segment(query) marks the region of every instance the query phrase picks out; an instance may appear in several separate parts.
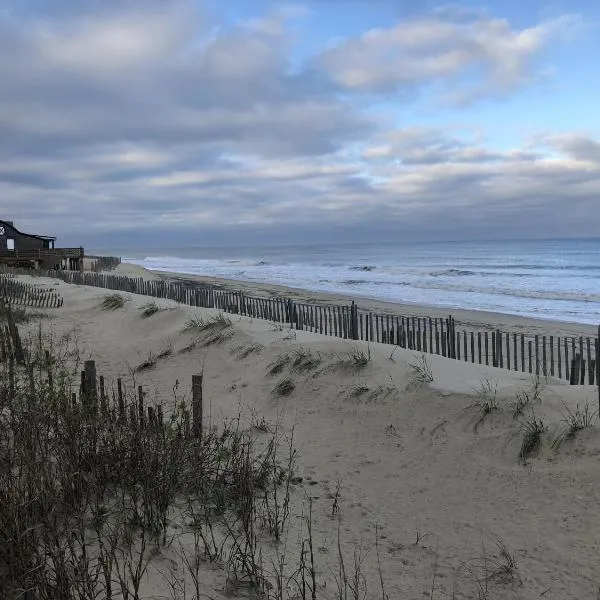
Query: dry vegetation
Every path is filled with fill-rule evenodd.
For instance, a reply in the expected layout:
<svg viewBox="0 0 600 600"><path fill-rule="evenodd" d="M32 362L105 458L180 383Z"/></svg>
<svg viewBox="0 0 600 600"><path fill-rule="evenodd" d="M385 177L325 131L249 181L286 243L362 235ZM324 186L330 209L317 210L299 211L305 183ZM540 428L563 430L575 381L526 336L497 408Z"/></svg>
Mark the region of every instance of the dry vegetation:
<svg viewBox="0 0 600 600"><path fill-rule="evenodd" d="M242 428L239 419L195 435L191 416L184 404L175 407L167 420L157 407L146 407L136 398L119 401L86 389L76 395L79 365L67 363L41 338L26 349L26 362L20 366L10 357L0 364L0 583L3 599L52 599L141 598L142 581L155 555L175 545L179 547L183 570L168 574L174 590L189 588L176 598L200 598L202 583L200 572L203 560L225 565L230 586L245 585L272 597L260 557L258 538L267 535L278 541L288 520L290 487L295 453L291 445L282 462L279 458L280 433L274 432L258 452L250 431ZM296 572L300 582L309 571Z"/></svg>
<svg viewBox="0 0 600 600"><path fill-rule="evenodd" d="M102 308L105 310L116 310L124 307L126 299L122 294L118 293L114 293L105 296L102 302Z"/></svg>

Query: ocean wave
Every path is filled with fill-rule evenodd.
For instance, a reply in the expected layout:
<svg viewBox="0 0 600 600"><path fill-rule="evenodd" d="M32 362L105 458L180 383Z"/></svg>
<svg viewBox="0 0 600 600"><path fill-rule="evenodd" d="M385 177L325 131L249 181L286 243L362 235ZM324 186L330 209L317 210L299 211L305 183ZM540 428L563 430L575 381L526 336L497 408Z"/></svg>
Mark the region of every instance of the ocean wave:
<svg viewBox="0 0 600 600"><path fill-rule="evenodd" d="M469 270L465 270L450 268L445 270L430 272L429 275L434 277L447 276L465 276L482 275L486 275L489 273L482 272L478 272Z"/></svg>
<svg viewBox="0 0 600 600"><path fill-rule="evenodd" d="M589 303L600 303L600 294L595 293L567 292L561 292L545 290L523 290L502 288L483 286L472 286L445 284L437 285L433 283L429 284L420 282L422 283L413 283L412 287L425 290L434 290L454 292L471 293L506 296L527 299L534 299Z"/></svg>
<svg viewBox="0 0 600 600"><path fill-rule="evenodd" d="M377 268L376 266L364 265L359 265L357 266L353 266L349 267L349 270L354 271L367 272L371 272L376 270Z"/></svg>

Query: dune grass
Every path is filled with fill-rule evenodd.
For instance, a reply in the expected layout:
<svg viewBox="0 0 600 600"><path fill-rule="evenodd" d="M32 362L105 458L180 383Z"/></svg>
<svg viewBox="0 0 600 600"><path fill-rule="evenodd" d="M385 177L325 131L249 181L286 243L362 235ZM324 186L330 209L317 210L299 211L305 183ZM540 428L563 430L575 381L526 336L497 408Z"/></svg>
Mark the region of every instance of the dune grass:
<svg viewBox="0 0 600 600"><path fill-rule="evenodd" d="M419 387L428 385L434 381L433 372L430 363L425 354L422 354L408 365L409 369L409 378L411 386Z"/></svg>
<svg viewBox="0 0 600 600"><path fill-rule="evenodd" d="M124 307L126 299L122 294L116 293L105 295L102 302L102 308L105 310L116 310Z"/></svg>
<svg viewBox="0 0 600 600"><path fill-rule="evenodd" d="M295 384L292 378L286 377L278 382L273 388L272 393L277 396L287 396L291 394L295 389Z"/></svg>
<svg viewBox="0 0 600 600"><path fill-rule="evenodd" d="M231 320L222 313L218 313L216 316L206 319L202 317L194 317L188 320L185 325L184 331L193 333L212 332L225 329L231 326L232 324Z"/></svg>
<svg viewBox="0 0 600 600"><path fill-rule="evenodd" d="M156 302L149 302L141 307L141 314L142 318L149 318L156 314L162 310Z"/></svg>
<svg viewBox="0 0 600 600"><path fill-rule="evenodd" d="M366 368L369 364L371 359L370 354L370 350L366 353L361 349L356 347L344 354L338 356L334 364L334 368L355 373L359 372Z"/></svg>
<svg viewBox="0 0 600 600"><path fill-rule="evenodd" d="M71 391L79 380L79 367L63 361L55 345L44 346L40 337L39 347L28 347L26 354L33 363L17 367L8 378L6 363L0 363L0 414L11 418L0 418L0 448L11 448L11 452L1 452L5 472L19 472L19 477L0 477L0 578L3 598L21 598L24 590L35 590L35 598L140 598L140 585L152 567L154 557L179 546L180 562L176 572L169 561L163 565L166 583L184 575L194 583L194 598L203 596L202 564L224 565L228 586L244 585L260 596L267 593L270 574L264 568L257 539L279 541L289 518L290 481L294 478L295 452L292 445L279 459L280 434L261 426L261 433L272 437L257 448L250 433L236 419L204 430L201 439L195 432L191 415L185 404L175 406L169 420L159 419L155 408L147 413L137 398L126 398L122 407L109 395L91 403L88 396L73 399ZM37 364L40 356L51 357Z"/></svg>
<svg viewBox="0 0 600 600"><path fill-rule="evenodd" d="M519 460L524 463L541 448L543 436L547 430L547 426L541 418L537 418L533 412L521 425L522 440L519 455Z"/></svg>

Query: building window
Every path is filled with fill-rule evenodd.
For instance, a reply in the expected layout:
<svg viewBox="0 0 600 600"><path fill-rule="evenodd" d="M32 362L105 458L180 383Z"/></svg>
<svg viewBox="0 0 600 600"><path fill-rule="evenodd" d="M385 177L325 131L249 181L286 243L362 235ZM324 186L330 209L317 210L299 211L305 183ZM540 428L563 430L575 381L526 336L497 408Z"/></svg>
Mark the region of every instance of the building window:
<svg viewBox="0 0 600 600"><path fill-rule="evenodd" d="M12 251L14 251L15 247L15 243L14 239L10 238L8 238L7 241L7 250Z"/></svg>

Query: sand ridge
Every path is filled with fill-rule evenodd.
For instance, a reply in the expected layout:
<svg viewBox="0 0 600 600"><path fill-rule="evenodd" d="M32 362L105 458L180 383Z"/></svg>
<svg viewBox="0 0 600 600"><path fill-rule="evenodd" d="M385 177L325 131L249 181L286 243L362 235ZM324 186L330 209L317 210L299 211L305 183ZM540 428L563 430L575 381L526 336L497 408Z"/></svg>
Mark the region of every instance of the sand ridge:
<svg viewBox="0 0 600 600"><path fill-rule="evenodd" d="M293 427L299 482L292 490L292 516L286 544L294 555L302 515L312 498L320 597L334 598L338 540L349 561L359 548L370 598L380 597L378 564L374 543L377 532L382 576L388 598L500 598L595 598L600 583L595 566L599 550L597 506L600 499L600 439L597 426L580 432L555 451L547 444L523 466L518 459L524 417L513 418L513 404L517 394L533 385L530 376L431 356L426 357L434 379L429 385L416 385L410 365L418 362L418 354L385 345L338 340L232 314L230 336L207 345L201 342L190 348L195 334L183 330L191 318L215 318L217 311L183 306L167 300L155 300L162 310L146 320L140 316L142 307L153 299L127 293L124 308L108 312L100 306L107 291L36 278L36 283L56 287L65 299L64 307L52 311L47 324L56 340L69 333L76 341L81 358L94 358L109 387L116 377L123 377L129 391L140 383L156 401L188 399L192 375L204 369L206 417L214 422L240 414L247 424L257 416L290 432ZM561 427L567 410L597 402L595 388L572 387L550 379L542 382L542 403L528 408L552 427ZM496 534L514 555L517 566L513 577L488 580L486 596L481 596L482 548L490 558L497 556ZM286 355L293 357L302 352L318 360L313 369L293 369L291 358L278 375L269 375L269 366ZM145 585L148 597L169 597L158 569L150 569ZM497 407L479 424L481 387L491 382ZM224 574L207 569L207 594L216 598L223 589ZM158 353L168 346L173 351L149 370L135 372L149 352ZM272 393L275 385L288 377L296 388L286 397ZM369 359L361 369L342 366L357 352ZM339 483L338 511L332 509Z"/></svg>

